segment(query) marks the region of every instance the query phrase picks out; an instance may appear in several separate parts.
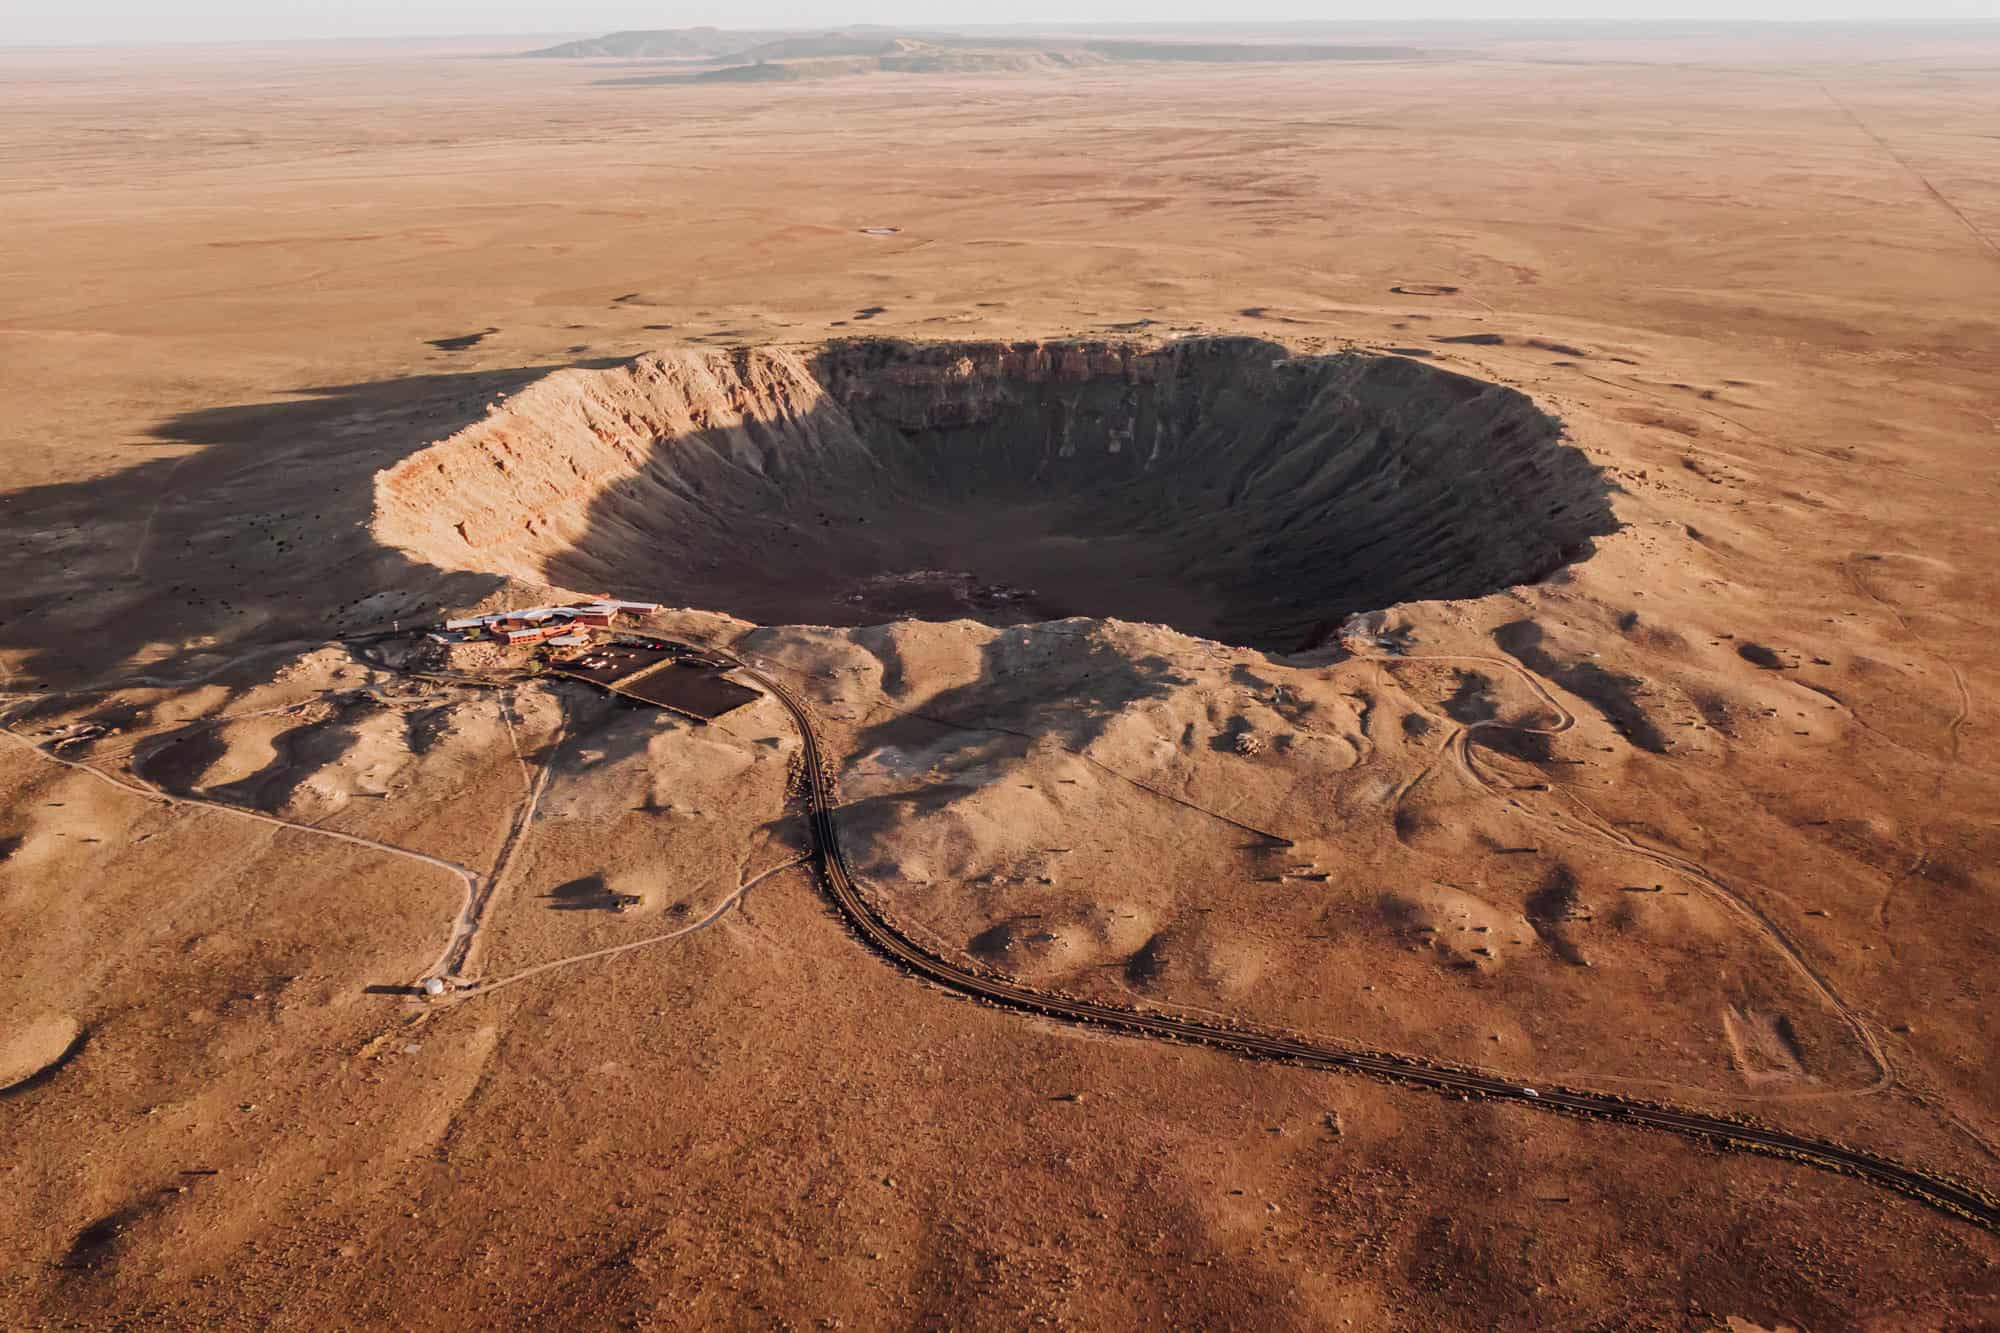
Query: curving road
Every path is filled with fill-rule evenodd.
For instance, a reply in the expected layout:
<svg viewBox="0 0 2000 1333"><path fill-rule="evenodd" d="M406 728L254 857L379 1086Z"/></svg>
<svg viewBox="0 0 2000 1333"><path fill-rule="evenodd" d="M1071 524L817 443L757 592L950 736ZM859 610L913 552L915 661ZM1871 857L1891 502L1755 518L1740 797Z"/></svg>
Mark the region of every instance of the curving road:
<svg viewBox="0 0 2000 1333"><path fill-rule="evenodd" d="M733 653L704 645L697 650L725 659L775 697L789 713L800 734L812 856L828 894L854 931L871 947L908 972L951 991L1005 1008L1146 1038L1206 1046L1248 1058L1362 1074L1464 1098L1479 1097L1572 1116L1616 1122L1673 1133L1718 1147L1780 1157L1854 1177L1905 1195L1992 1232L2000 1233L2000 1202L1976 1187L1828 1140L1805 1137L1740 1119L1677 1109L1667 1105L1554 1086L1533 1087L1469 1069L1398 1055L1337 1047L1078 999L1023 986L1001 976L961 965L925 950L878 912L861 893L840 847L828 768L811 719L802 702L786 688Z"/></svg>
<svg viewBox="0 0 2000 1333"><path fill-rule="evenodd" d="M1557 837L1593 841L1615 852L1649 862L1697 886L1760 933L1849 1028L1857 1044L1874 1069L1875 1076L1866 1086L1792 1095L1793 1099L1877 1094L1894 1086L1895 1076L1889 1057L1863 1016L1837 990L1788 932L1763 908L1704 864L1644 843L1613 824L1573 790L1538 784L1525 787L1509 780L1489 778L1474 755L1473 738L1483 729L1555 736L1575 728L1576 718L1536 676L1517 663L1474 655L1410 655L1397 657L1361 657L1388 669L1405 662L1480 663L1511 673L1527 686L1558 719L1552 726L1536 728L1490 721L1455 724L1442 749L1469 783L1493 793L1546 790L1570 807L1578 828L1554 830ZM1399 791L1396 806L1430 772L1427 768Z"/></svg>

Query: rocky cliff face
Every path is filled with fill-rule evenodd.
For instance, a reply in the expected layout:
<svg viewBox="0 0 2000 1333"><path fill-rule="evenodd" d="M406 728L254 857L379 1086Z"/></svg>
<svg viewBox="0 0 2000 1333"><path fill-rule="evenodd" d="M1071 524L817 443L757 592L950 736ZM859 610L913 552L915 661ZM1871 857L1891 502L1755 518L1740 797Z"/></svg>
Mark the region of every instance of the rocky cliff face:
<svg viewBox="0 0 2000 1333"><path fill-rule="evenodd" d="M1393 357L1294 358L1274 343L1218 337L1153 347L1117 342L917 344L860 340L811 349L667 352L607 371L562 370L495 409L487 419L378 476L375 529L380 539L441 568L486 570L576 588L648 595L770 623L862 624L909 614L1006 622L1074 614L1167 622L1190 632L1263 647L1296 648L1349 613L1413 599L1472 596L1544 576L1616 526L1600 476L1526 395Z"/></svg>

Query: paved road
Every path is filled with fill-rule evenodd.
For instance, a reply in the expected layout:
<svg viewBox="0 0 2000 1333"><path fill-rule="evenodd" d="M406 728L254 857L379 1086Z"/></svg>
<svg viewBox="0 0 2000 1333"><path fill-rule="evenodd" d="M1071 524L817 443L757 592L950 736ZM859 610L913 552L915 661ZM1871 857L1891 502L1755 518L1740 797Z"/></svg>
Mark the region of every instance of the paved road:
<svg viewBox="0 0 2000 1333"><path fill-rule="evenodd" d="M807 806L815 865L829 896L858 936L904 970L947 989L1002 1007L1141 1037L1206 1046L1251 1058L1368 1075L1453 1096L1501 1101L1539 1110L1662 1130L1723 1148L1785 1158L1854 1177L1901 1193L1992 1232L2000 1233L2000 1202L1976 1187L1835 1142L1792 1134L1743 1119L1711 1115L1646 1101L1553 1086L1530 1086L1469 1069L1404 1056L1337 1047L1078 999L1023 986L1001 976L963 966L924 950L884 917L861 895L840 846L828 769L809 712L789 690L740 657L706 646L698 649L726 659L778 699L792 717L802 740Z"/></svg>

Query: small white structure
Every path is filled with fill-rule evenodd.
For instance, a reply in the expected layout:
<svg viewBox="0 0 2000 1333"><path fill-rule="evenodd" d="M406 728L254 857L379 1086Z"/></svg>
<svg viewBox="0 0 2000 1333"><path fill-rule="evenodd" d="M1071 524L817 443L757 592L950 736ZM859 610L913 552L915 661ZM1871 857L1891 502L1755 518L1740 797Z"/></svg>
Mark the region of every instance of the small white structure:
<svg viewBox="0 0 2000 1333"><path fill-rule="evenodd" d="M637 614L648 614L663 609L659 603L606 598L581 604L575 609L584 610L594 609L629 612Z"/></svg>
<svg viewBox="0 0 2000 1333"><path fill-rule="evenodd" d="M426 977L420 985L425 997L436 998L446 993L447 984L441 977Z"/></svg>
<svg viewBox="0 0 2000 1333"><path fill-rule="evenodd" d="M490 613L446 620L443 627L447 631L459 631L520 627L574 621L582 617L591 617L594 623L607 624L620 613L650 614L663 608L657 603L605 598L568 606L544 606Z"/></svg>

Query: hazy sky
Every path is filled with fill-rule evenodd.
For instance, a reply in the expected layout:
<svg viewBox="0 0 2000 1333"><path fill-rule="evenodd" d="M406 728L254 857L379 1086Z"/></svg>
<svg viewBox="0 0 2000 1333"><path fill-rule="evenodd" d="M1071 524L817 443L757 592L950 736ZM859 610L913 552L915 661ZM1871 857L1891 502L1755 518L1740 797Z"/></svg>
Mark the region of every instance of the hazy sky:
<svg viewBox="0 0 2000 1333"><path fill-rule="evenodd" d="M1603 19L1654 17L1677 20L2000 19L2000 0L1566 0L1185 0L1026 0L998 5L970 0L704 0L646 4L621 0L217 0L0 0L0 44L588 32L711 24L727 27L826 26L852 22L943 26L956 23L1316 20Z"/></svg>

